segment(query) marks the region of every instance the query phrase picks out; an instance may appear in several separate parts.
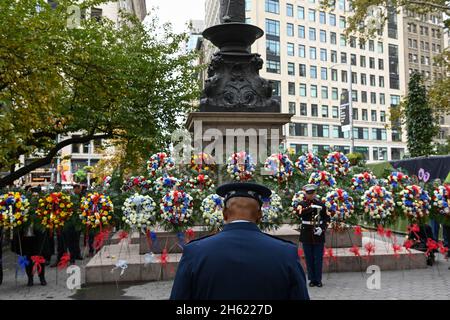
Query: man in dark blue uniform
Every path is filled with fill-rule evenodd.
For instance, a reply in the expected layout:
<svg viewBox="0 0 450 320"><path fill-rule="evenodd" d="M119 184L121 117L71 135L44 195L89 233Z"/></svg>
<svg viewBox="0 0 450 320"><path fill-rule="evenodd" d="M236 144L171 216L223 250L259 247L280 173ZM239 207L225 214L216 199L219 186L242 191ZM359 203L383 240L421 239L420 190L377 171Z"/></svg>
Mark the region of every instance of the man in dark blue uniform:
<svg viewBox="0 0 450 320"><path fill-rule="evenodd" d="M225 184L217 189L217 194L224 197L225 207L223 212L225 223L223 231L215 235L192 241L185 246L182 258L179 265L171 295L172 300L231 300L236 299L259 300L309 300L304 271L300 264L296 244L262 233L256 225L262 216L261 210L262 198L271 196L271 191L267 188L260 185L248 183Z"/></svg>
<svg viewBox="0 0 450 320"><path fill-rule="evenodd" d="M330 220L325 206L316 196L316 192L317 186L310 184L303 187L306 197L304 201L300 202L302 209L301 213L302 223L300 236L300 240L302 243L306 261L309 283L309 287L322 287L322 271L325 237L325 233L328 227Z"/></svg>

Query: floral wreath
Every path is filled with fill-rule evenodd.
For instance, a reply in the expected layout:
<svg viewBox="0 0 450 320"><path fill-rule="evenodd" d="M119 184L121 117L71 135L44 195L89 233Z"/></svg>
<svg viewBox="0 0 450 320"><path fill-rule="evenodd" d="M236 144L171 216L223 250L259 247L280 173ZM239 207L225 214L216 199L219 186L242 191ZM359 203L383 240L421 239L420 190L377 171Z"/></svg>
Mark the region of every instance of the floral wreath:
<svg viewBox="0 0 450 320"><path fill-rule="evenodd" d="M420 186L414 185L406 186L400 193L401 201L399 204L407 217L414 220L422 218L428 215L431 207L430 202L430 197L427 191L423 190Z"/></svg>
<svg viewBox="0 0 450 320"><path fill-rule="evenodd" d="M203 152L196 154L195 154L191 157L191 161L190 166L191 170L192 170L198 173L205 173L216 170L215 169L216 165L215 159L209 154Z"/></svg>
<svg viewBox="0 0 450 320"><path fill-rule="evenodd" d="M146 179L144 176L132 176L123 183L122 189L124 192L128 192L132 190L147 191L151 189L151 181Z"/></svg>
<svg viewBox="0 0 450 320"><path fill-rule="evenodd" d="M278 228L282 224L283 212L282 200L280 196L272 190L272 194L269 198L263 199L263 204L261 208L262 214L262 218L259 224L261 230L273 230Z"/></svg>
<svg viewBox="0 0 450 320"><path fill-rule="evenodd" d="M72 216L73 212L73 204L71 201L70 196L59 192L57 193L52 193L43 198L39 199L38 207L36 210L37 217L38 217L44 227L51 230L58 229L62 228L67 220Z"/></svg>
<svg viewBox="0 0 450 320"><path fill-rule="evenodd" d="M28 219L29 201L25 196L18 192L8 192L7 194L3 194L0 201L0 227L2 227L6 230L11 229L22 226Z"/></svg>
<svg viewBox="0 0 450 320"><path fill-rule="evenodd" d="M314 184L319 187L322 186L329 187L333 187L336 183L336 182L334 178L329 172L325 171L319 171L317 172L313 172L310 177L309 179L309 183Z"/></svg>
<svg viewBox="0 0 450 320"><path fill-rule="evenodd" d="M176 190L172 190L165 195L161 200L160 208L160 212L162 223L171 228L178 230L181 228L190 227L193 223L193 219L192 215L193 211L193 198L187 193L183 191Z"/></svg>
<svg viewBox="0 0 450 320"><path fill-rule="evenodd" d="M224 205L224 199L220 196L216 194L211 194L205 198L202 202L200 209L201 210L203 219L206 225L210 227L215 230L222 228L224 223L223 213Z"/></svg>
<svg viewBox="0 0 450 320"><path fill-rule="evenodd" d="M164 152L160 152L151 156L149 160L147 162L147 169L152 177L156 176L158 173L165 172L172 170L175 168L175 164L174 159Z"/></svg>
<svg viewBox="0 0 450 320"><path fill-rule="evenodd" d="M110 187L112 181L112 177L110 176L105 176L103 179L103 188L106 189Z"/></svg>
<svg viewBox="0 0 450 320"><path fill-rule="evenodd" d="M293 196L291 204L292 217L299 222L301 221L301 212L303 209L301 202L305 201L306 195L304 191L299 191Z"/></svg>
<svg viewBox="0 0 450 320"><path fill-rule="evenodd" d="M191 194L196 195L201 195L207 193L211 193L215 186L214 187L214 182L208 175L202 174L197 175L199 176L191 177L186 183L186 188Z"/></svg>
<svg viewBox="0 0 450 320"><path fill-rule="evenodd" d="M83 224L89 229L95 229L99 228L101 230L105 225L109 225L112 218L113 210L113 204L110 198L103 194L95 193L91 193L81 199L81 211L80 218Z"/></svg>
<svg viewBox="0 0 450 320"><path fill-rule="evenodd" d="M393 172L389 175L388 180L388 182L392 188L398 188L406 186L410 184L411 182L409 176L404 174L401 172Z"/></svg>
<svg viewBox="0 0 450 320"><path fill-rule="evenodd" d="M177 178L173 176L166 174L163 175L163 176L156 179L153 183L153 189L156 193L165 195L168 192L181 186L181 181Z"/></svg>
<svg viewBox="0 0 450 320"><path fill-rule="evenodd" d="M390 192L384 187L377 185L369 188L369 190L365 191L364 195L362 198L362 205L366 213L368 213L370 219L374 220L379 222L380 220L385 221L391 216L395 208L394 200L391 192Z"/></svg>
<svg viewBox="0 0 450 320"><path fill-rule="evenodd" d="M322 163L319 157L310 152L307 153L299 157L297 161L295 162L295 166L303 173L310 170L319 169Z"/></svg>
<svg viewBox="0 0 450 320"><path fill-rule="evenodd" d="M450 216L450 184L447 184L443 186L439 186L434 190L433 201L434 206L438 208L441 214L446 216Z"/></svg>
<svg viewBox="0 0 450 320"><path fill-rule="evenodd" d="M256 167L251 155L243 151L236 153L232 154L228 160L227 167L227 171L230 176L234 179L240 181L247 181L251 179L256 169Z"/></svg>
<svg viewBox="0 0 450 320"><path fill-rule="evenodd" d="M329 171L337 175L345 175L349 172L350 166L350 162L348 158L342 153L337 151L335 152L329 153L325 160L325 165Z"/></svg>
<svg viewBox="0 0 450 320"><path fill-rule="evenodd" d="M284 182L288 180L293 174L293 164L288 155L286 154L279 153L277 154L273 154L265 160L264 168L270 173L271 178L279 182Z"/></svg>
<svg viewBox="0 0 450 320"><path fill-rule="evenodd" d="M346 219L350 218L354 211L354 202L351 196L344 190L339 188L329 191L323 201L328 210L327 209L328 214L331 218L331 223L343 223Z"/></svg>
<svg viewBox="0 0 450 320"><path fill-rule="evenodd" d="M377 183L376 176L369 172L365 171L365 172L358 174L354 175L352 179L352 184L351 188L354 190L359 191L364 191L366 186L370 186L375 184Z"/></svg>
<svg viewBox="0 0 450 320"><path fill-rule="evenodd" d="M132 196L126 199L122 207L123 213L122 220L133 230L140 229L138 230L145 230L156 223L157 215L156 205L153 199L148 195L141 195L137 193Z"/></svg>

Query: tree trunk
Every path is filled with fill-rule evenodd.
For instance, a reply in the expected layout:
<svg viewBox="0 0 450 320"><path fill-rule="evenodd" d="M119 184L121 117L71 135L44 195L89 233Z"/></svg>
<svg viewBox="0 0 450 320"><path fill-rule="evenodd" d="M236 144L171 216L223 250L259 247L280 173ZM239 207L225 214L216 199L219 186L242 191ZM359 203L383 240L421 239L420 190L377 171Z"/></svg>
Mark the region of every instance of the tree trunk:
<svg viewBox="0 0 450 320"><path fill-rule="evenodd" d="M24 176L34 170L51 163L52 160L62 148L72 144L82 143L86 143L94 139L105 139L112 138L112 133L100 135L92 135L77 137L73 137L60 142L52 149L42 158L38 159L31 163L15 171L11 171L10 174L0 179L0 189L5 187L14 183L14 181Z"/></svg>

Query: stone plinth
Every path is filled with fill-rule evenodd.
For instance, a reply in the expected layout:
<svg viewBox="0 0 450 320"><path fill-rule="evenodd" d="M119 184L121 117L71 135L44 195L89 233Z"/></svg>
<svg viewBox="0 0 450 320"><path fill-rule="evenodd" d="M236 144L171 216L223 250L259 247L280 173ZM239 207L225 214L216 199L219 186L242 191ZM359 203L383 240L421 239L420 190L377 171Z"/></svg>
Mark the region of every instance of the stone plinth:
<svg viewBox="0 0 450 320"><path fill-rule="evenodd" d="M87 284L116 283L130 283L156 281L160 281L173 279L175 275L179 260L181 259L181 254L171 254L167 256L165 263L162 263L162 255L154 255L152 261L146 265L145 256L139 254L139 244L127 244L123 242L123 244L111 245L106 246L90 260L86 266L85 279ZM121 276L121 269L116 267L118 260L125 260L127 263L127 267Z"/></svg>
<svg viewBox="0 0 450 320"><path fill-rule="evenodd" d="M160 254L155 254L152 261L146 265L145 260L145 256L139 254L139 245L133 244L128 245L125 241L120 244L105 246L86 266L86 284L110 283L119 282L119 283L170 280L174 278L179 262L181 258L181 254L177 253L168 254L165 258L166 262L162 264L163 256ZM350 248L341 248L333 249L333 257L325 255L323 265L324 272L365 272L370 265L376 265L380 267L381 271L386 270L398 270L423 269L427 267L425 253L413 249L409 254L404 248L396 255L390 246L386 242L363 237L362 245L370 241L375 244L375 252L368 256L365 251L364 247L358 247L361 255L356 257L354 253L350 252ZM118 260L127 260L128 267L121 277L120 273L121 269L114 269ZM303 256L301 260L304 268L306 271L305 260Z"/></svg>
<svg viewBox="0 0 450 320"><path fill-rule="evenodd" d="M284 138L283 133L283 126L288 123L293 115L280 113L234 112L194 112L189 114L186 126L189 131L194 133L194 147L198 152L203 151L212 154L211 150L205 150L206 145L211 149L215 146L216 162L220 164L225 162L230 155L235 152L246 150L250 153L255 162L260 162L265 160L270 154L279 152L279 146Z"/></svg>
<svg viewBox="0 0 450 320"><path fill-rule="evenodd" d="M156 237L156 242L149 239L144 235L134 231L131 235L131 244L139 244L139 253L142 254L152 252L159 255L165 247L169 253L182 253L182 248L179 236L175 233L165 231L159 228L158 228L153 231ZM355 245L361 248L362 244L362 237L355 235L352 229L338 232L328 229L326 235L326 247L339 248L349 248ZM266 232L272 235L297 244L299 243L299 233L293 225L284 224L278 230ZM211 233L202 226L196 226L192 228L194 232L194 240L208 235ZM118 233L111 238L111 244L118 244L119 242ZM184 234L185 241L187 241L186 234Z"/></svg>

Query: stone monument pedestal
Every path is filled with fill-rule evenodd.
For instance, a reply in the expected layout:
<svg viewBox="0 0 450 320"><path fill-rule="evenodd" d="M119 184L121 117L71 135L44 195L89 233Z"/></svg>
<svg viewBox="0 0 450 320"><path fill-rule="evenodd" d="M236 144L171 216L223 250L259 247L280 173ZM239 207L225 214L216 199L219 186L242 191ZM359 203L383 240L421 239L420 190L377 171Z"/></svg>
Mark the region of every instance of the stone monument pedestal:
<svg viewBox="0 0 450 320"><path fill-rule="evenodd" d="M232 153L247 150L255 160L264 161L269 154L279 152L279 145L284 140L283 126L290 122L292 114L261 112L194 112L189 114L186 125L187 129L194 134L194 148L199 149L198 152L203 151L208 148L215 149L215 153L222 151L224 156L222 160L216 156L216 161L225 161Z"/></svg>

